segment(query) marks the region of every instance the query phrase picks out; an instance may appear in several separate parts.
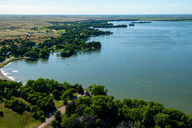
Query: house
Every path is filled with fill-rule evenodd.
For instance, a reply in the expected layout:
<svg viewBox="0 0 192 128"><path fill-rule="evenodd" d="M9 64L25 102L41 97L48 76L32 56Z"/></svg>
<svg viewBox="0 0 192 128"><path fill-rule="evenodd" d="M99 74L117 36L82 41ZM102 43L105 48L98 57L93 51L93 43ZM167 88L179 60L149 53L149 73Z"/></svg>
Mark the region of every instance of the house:
<svg viewBox="0 0 192 128"><path fill-rule="evenodd" d="M12 55L12 53L13 52L9 51L8 50L7 55Z"/></svg>
<svg viewBox="0 0 192 128"><path fill-rule="evenodd" d="M90 95L89 91L84 91L84 93L82 94L80 94L76 97L80 98L78 97L85 97L90 96L91 98L91 93Z"/></svg>
<svg viewBox="0 0 192 128"><path fill-rule="evenodd" d="M84 97L90 96L91 98L91 93L90 95L89 91L84 91L83 97Z"/></svg>

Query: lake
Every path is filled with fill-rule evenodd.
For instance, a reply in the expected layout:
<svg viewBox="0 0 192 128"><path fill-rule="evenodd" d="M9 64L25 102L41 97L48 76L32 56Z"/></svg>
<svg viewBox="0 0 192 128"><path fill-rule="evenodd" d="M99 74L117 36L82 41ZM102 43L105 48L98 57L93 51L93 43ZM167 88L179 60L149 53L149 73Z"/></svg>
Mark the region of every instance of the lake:
<svg viewBox="0 0 192 128"><path fill-rule="evenodd" d="M113 32L113 35L106 36L92 37L87 41L100 41L102 44L102 49L98 51L86 52L72 56L68 58L62 58L55 53L50 55L49 60L40 59L37 61L31 61L23 60L15 61L2 68L2 71L9 77L17 81L21 81L25 84L28 79L36 79L40 77L54 79L60 82L66 81L72 84L78 83L83 85L86 89L89 85L96 84L104 85L108 90L108 94L120 99L127 98L136 99L143 99L148 101L152 100L163 104L167 107L175 108L183 111L186 113L192 112L192 22L154 22L151 23L137 24L133 27L121 28L114 28L100 29ZM116 25L121 24L128 24L131 22L124 21L119 22L111 22Z"/></svg>

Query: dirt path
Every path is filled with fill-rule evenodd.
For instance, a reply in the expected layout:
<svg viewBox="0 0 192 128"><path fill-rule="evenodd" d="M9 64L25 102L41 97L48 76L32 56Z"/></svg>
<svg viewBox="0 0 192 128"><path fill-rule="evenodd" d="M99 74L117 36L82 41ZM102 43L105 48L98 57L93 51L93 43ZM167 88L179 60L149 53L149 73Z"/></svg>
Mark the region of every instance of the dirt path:
<svg viewBox="0 0 192 128"><path fill-rule="evenodd" d="M57 110L61 111L62 115L65 114L65 106L62 107L50 113L47 117L45 122L41 124L38 128L43 128L53 121L55 118L54 119L54 114Z"/></svg>

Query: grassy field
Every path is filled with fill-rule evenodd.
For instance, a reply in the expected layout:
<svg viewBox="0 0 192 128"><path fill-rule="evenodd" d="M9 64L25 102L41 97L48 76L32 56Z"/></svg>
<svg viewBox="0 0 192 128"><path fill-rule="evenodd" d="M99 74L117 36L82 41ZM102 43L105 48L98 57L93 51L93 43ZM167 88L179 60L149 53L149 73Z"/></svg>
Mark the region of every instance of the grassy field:
<svg viewBox="0 0 192 128"><path fill-rule="evenodd" d="M85 17L77 16L45 16L27 15L0 15L0 41L2 41L6 39L14 39L16 38L29 39L36 42L42 42L50 37L56 37L60 36L60 32L58 31L53 30L53 33L49 34L46 34L45 30L38 30L40 31L31 30L31 28L36 27L50 26L51 24L48 22L46 21L70 21L85 20L90 18L86 16ZM14 29L11 28L15 27L14 28Z"/></svg>
<svg viewBox="0 0 192 128"><path fill-rule="evenodd" d="M40 121L36 120L33 118L31 113L25 111L22 115L15 112L10 109L4 107L4 104L0 104L0 110L4 112L4 116L2 117L0 117L0 128L37 128L41 123Z"/></svg>
<svg viewBox="0 0 192 128"><path fill-rule="evenodd" d="M51 34L46 34L45 30L35 31L36 30L31 30L31 28L36 27L48 26L52 24L46 21L55 21L53 20L62 21L70 21L77 20L77 18L69 18L53 16L21 16L17 15L13 16L5 15L0 15L0 41L2 41L6 39L14 39L16 38L29 39L36 42L42 42L46 39L49 39L49 37L56 37L60 36L59 32L55 31ZM14 29L11 28L14 27Z"/></svg>

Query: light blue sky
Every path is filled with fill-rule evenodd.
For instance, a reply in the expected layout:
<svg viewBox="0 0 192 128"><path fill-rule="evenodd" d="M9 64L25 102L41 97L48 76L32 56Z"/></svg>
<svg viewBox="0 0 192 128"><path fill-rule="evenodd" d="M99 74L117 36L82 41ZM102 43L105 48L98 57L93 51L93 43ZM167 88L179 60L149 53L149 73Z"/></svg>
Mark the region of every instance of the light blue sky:
<svg viewBox="0 0 192 128"><path fill-rule="evenodd" d="M0 14L192 14L192 0L0 0Z"/></svg>

